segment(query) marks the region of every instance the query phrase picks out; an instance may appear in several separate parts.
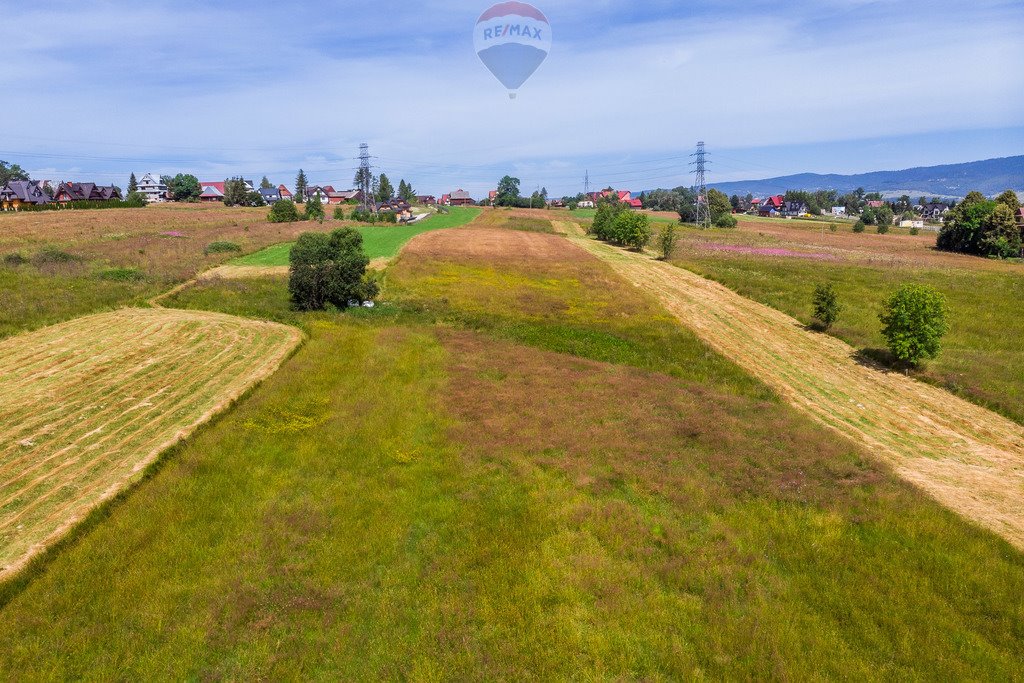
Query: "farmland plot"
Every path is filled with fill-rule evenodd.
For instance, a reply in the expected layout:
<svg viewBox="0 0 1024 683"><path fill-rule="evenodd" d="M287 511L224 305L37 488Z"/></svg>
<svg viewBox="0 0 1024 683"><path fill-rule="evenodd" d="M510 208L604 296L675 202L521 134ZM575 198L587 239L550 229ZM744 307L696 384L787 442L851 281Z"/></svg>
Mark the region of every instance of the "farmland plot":
<svg viewBox="0 0 1024 683"><path fill-rule="evenodd" d="M184 437L277 368L302 337L294 328L211 313L140 309L127 309L83 318L0 341L0 511L0 578L14 571L83 518L87 512L131 483L162 451Z"/></svg>

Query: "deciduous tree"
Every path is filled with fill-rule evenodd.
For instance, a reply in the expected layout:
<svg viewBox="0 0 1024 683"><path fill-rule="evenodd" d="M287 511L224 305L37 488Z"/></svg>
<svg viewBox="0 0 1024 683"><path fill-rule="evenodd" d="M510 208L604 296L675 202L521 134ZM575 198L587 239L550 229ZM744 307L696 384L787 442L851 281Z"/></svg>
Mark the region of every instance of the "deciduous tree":
<svg viewBox="0 0 1024 683"><path fill-rule="evenodd" d="M351 300L361 302L373 299L377 293L377 285L366 277L366 268L369 261L363 249L361 233L351 228L342 228L329 234L317 233L305 233L299 237L290 254L290 267L289 290L293 306L299 310L322 310L329 304L339 308L345 308Z"/></svg>
<svg viewBox="0 0 1024 683"><path fill-rule="evenodd" d="M926 358L934 358L940 353L942 337L948 332L947 307L944 295L928 285L904 284L885 301L879 317L883 327L882 332L893 355L900 361L915 364Z"/></svg>

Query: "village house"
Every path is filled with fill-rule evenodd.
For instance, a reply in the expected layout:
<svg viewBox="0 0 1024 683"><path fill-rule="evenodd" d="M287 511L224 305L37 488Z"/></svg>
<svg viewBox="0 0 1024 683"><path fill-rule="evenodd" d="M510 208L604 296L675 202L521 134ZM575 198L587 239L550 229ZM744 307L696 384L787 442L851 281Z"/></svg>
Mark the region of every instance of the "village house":
<svg viewBox="0 0 1024 683"><path fill-rule="evenodd" d="M785 202L782 212L783 216L790 217L801 217L810 215L809 209L806 203L795 201Z"/></svg>
<svg viewBox="0 0 1024 683"><path fill-rule="evenodd" d="M402 223L407 222L413 218L412 207L408 202L402 199L393 199L378 203L374 207L378 213L384 211L389 211L395 214L397 220Z"/></svg>
<svg viewBox="0 0 1024 683"><path fill-rule="evenodd" d="M835 206L831 208L831 215L836 218L845 218L847 215L847 211L845 206Z"/></svg>
<svg viewBox="0 0 1024 683"><path fill-rule="evenodd" d="M592 209L596 206L593 200L587 199L577 203L577 208L586 209Z"/></svg>
<svg viewBox="0 0 1024 683"><path fill-rule="evenodd" d="M415 197L416 203L429 206L437 204L437 200L435 196L431 195L419 195Z"/></svg>
<svg viewBox="0 0 1024 683"><path fill-rule="evenodd" d="M328 190L328 204L344 204L350 202L362 202L363 196L362 191L353 189L342 191L336 191L329 186L324 190Z"/></svg>
<svg viewBox="0 0 1024 683"><path fill-rule="evenodd" d="M25 206L41 205L50 203L51 199L45 192L41 181L12 181L0 190L0 208L5 211L16 211Z"/></svg>
<svg viewBox="0 0 1024 683"><path fill-rule="evenodd" d="M290 200L294 200L294 195L285 185L281 184L277 188L282 199Z"/></svg>
<svg viewBox="0 0 1024 683"><path fill-rule="evenodd" d="M73 183L65 182L60 184L54 194L53 201L64 204L74 201L107 201L113 199L122 199L119 189L113 186L100 186L93 183Z"/></svg>
<svg viewBox="0 0 1024 683"><path fill-rule="evenodd" d="M467 206L475 204L475 202L469 193L461 189L460 189L450 194L449 199L450 206Z"/></svg>
<svg viewBox="0 0 1024 683"><path fill-rule="evenodd" d="M783 195L776 195L767 198L758 204L758 215L764 217L774 217L780 215L784 206L785 202Z"/></svg>
<svg viewBox="0 0 1024 683"><path fill-rule="evenodd" d="M215 181L213 182L205 182L201 183L202 192L199 197L199 201L212 203L219 202L223 202L225 193L225 181Z"/></svg>
<svg viewBox="0 0 1024 683"><path fill-rule="evenodd" d="M282 199L280 192L277 188L260 188L258 191L263 199L268 205L272 205Z"/></svg>
<svg viewBox="0 0 1024 683"><path fill-rule="evenodd" d="M885 207L885 202L881 200L871 200L867 202L867 207L873 209L879 209Z"/></svg>
<svg viewBox="0 0 1024 683"><path fill-rule="evenodd" d="M920 218L907 218L900 220L899 227L903 228L918 229L923 229L925 226L924 220Z"/></svg>
<svg viewBox="0 0 1024 683"><path fill-rule="evenodd" d="M941 202L930 202L921 206L921 214L925 220L936 221L942 221L944 217L949 211L949 205Z"/></svg>
<svg viewBox="0 0 1024 683"><path fill-rule="evenodd" d="M1024 230L1024 207L1020 207L1017 211L1015 215L1016 221L1019 226Z"/></svg>
<svg viewBox="0 0 1024 683"><path fill-rule="evenodd" d="M319 197L320 202L323 204L329 204L329 197L327 188L320 186L311 186L306 188L306 200L311 201L315 197ZM332 187L330 191L334 191Z"/></svg>
<svg viewBox="0 0 1024 683"><path fill-rule="evenodd" d="M157 203L167 201L167 187L161 180L159 176L154 177L152 173L146 173L138 182L138 192L143 195L148 203Z"/></svg>

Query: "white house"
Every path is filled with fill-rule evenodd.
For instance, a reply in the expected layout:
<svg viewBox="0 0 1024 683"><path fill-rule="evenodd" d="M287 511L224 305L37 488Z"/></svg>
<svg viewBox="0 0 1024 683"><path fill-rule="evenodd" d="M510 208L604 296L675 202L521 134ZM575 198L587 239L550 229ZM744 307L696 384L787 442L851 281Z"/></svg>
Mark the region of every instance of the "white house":
<svg viewBox="0 0 1024 683"><path fill-rule="evenodd" d="M578 208L585 209L591 209L595 208L595 203L590 200L583 200L585 201L580 201L577 205Z"/></svg>
<svg viewBox="0 0 1024 683"><path fill-rule="evenodd" d="M922 229L925 227L925 223L923 219L906 219L900 221L899 226L902 228L913 228Z"/></svg>
<svg viewBox="0 0 1024 683"><path fill-rule="evenodd" d="M155 179L152 173L146 173L138 182L138 192L144 195L147 202L152 203L165 202L167 197L167 186L162 183L158 175Z"/></svg>
<svg viewBox="0 0 1024 683"><path fill-rule="evenodd" d="M833 217L840 218L845 218L847 215L846 206L835 206L831 208L831 213Z"/></svg>

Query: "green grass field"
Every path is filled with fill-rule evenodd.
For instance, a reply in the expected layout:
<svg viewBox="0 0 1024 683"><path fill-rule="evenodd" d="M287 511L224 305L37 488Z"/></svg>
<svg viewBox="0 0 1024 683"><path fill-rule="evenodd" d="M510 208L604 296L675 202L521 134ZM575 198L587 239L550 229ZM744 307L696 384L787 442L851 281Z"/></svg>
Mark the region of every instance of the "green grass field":
<svg viewBox="0 0 1024 683"><path fill-rule="evenodd" d="M441 262L413 245L392 268L378 308L334 315L290 312L285 278L204 282L168 299L167 305L283 320L302 326L310 338L284 368L232 411L175 451L131 494L101 512L20 581L0 589L0 678L343 679L1015 679L1024 640L1024 557L1004 542L969 525L901 482L857 447L812 424L677 325L652 301L551 235L529 234L547 257L493 259L452 249Z"/></svg>
<svg viewBox="0 0 1024 683"><path fill-rule="evenodd" d="M482 210L472 207L451 207L449 214L437 214L417 224L408 226L362 226L357 228L364 236L364 250L369 258L390 258L396 256L403 245L417 235L435 230L457 227L467 224L478 216ZM231 261L230 265L277 267L289 265L289 257L293 243L282 243Z"/></svg>
<svg viewBox="0 0 1024 683"><path fill-rule="evenodd" d="M831 333L878 359L886 360L885 343L878 318L883 300L902 283L910 282L934 286L946 296L950 307L950 327L941 356L913 374L1024 423L1024 349L1019 341L1024 337L1024 320L1019 313L1024 294L1024 279L1005 273L965 268L942 268L908 265L828 264L796 258L760 258L753 256L680 251L675 263L721 282L743 295L788 313L806 324L811 324L813 287L822 282L834 282L845 309Z"/></svg>

